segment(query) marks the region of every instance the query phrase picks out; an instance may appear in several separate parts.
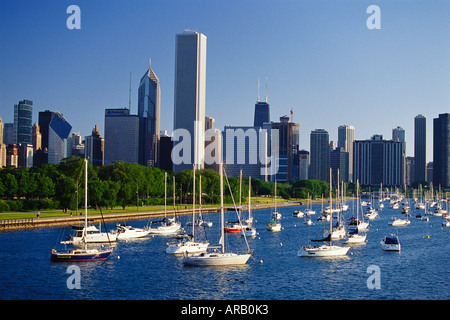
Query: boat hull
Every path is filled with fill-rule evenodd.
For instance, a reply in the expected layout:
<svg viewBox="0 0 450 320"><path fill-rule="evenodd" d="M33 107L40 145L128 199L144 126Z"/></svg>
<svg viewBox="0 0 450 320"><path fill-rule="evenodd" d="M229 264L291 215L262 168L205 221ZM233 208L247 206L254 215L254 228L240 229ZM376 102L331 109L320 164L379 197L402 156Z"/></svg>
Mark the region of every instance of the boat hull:
<svg viewBox="0 0 450 320"><path fill-rule="evenodd" d="M186 255L199 254L206 251L209 245L209 243L203 243L188 241L189 242L184 242L179 244L175 244L169 245L167 249L166 248L166 253L170 254L179 255Z"/></svg>
<svg viewBox="0 0 450 320"><path fill-rule="evenodd" d="M303 257L326 257L341 256L345 256L349 250L351 248L349 247L334 246L326 245L321 245L323 246L306 247L302 247L298 252L298 256Z"/></svg>
<svg viewBox="0 0 450 320"><path fill-rule="evenodd" d="M89 261L99 261L106 260L109 256L113 250L102 250L104 251L90 252L83 253L71 252L60 252L52 251L51 256L51 261L56 262L66 262Z"/></svg>
<svg viewBox="0 0 450 320"><path fill-rule="evenodd" d="M189 257L185 257L182 262L184 265L201 266L218 266L239 265L245 265L250 257L250 254L245 254L223 253L208 253Z"/></svg>

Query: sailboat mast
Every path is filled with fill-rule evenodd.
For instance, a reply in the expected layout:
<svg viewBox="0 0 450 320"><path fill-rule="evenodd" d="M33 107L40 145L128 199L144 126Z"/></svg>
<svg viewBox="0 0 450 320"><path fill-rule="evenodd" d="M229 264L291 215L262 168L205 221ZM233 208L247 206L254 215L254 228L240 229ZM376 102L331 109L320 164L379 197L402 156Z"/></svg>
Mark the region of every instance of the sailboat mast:
<svg viewBox="0 0 450 320"><path fill-rule="evenodd" d="M192 224L192 238L194 239L195 221L195 183L196 185L195 176L195 163L193 166L193 207Z"/></svg>
<svg viewBox="0 0 450 320"><path fill-rule="evenodd" d="M166 213L167 197L167 172L165 172L165 186L164 193L165 191L164 202L164 216L166 220Z"/></svg>
<svg viewBox="0 0 450 320"><path fill-rule="evenodd" d="M330 167L330 190L329 194L330 202L330 232L329 230L330 236L330 244L331 246L331 242L332 226L332 222L333 218L332 211L333 213L332 206L332 170Z"/></svg>
<svg viewBox="0 0 450 320"><path fill-rule="evenodd" d="M223 162L220 162L219 168L220 172L220 198L221 226L221 231L220 244L222 248L222 253L224 253L224 215L223 196L223 191L224 193L223 186Z"/></svg>
<svg viewBox="0 0 450 320"><path fill-rule="evenodd" d="M87 244L87 222L87 198L88 182L87 177L88 163L86 158L85 160L85 200L85 219L84 234L83 239L84 237L84 244L86 250Z"/></svg>
<svg viewBox="0 0 450 320"><path fill-rule="evenodd" d="M248 205L249 219L250 221L251 215L251 177L249 177L249 186L248 201Z"/></svg>

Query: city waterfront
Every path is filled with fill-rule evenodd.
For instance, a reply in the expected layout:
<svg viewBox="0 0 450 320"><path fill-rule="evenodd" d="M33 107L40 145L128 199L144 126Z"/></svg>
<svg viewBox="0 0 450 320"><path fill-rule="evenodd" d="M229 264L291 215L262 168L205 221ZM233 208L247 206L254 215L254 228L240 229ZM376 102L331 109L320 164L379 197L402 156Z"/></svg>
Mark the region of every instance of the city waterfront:
<svg viewBox="0 0 450 320"><path fill-rule="evenodd" d="M181 262L182 258L164 253L168 244L176 239L168 236L155 236L137 240L119 242L108 260L102 262L54 263L50 261L50 250L56 246L63 235L69 233L69 227L60 227L4 232L0 233L0 299L5 300L98 300L224 300L345 300L349 299L360 300L447 300L450 296L448 285L450 274L448 266L450 248L449 237L450 228L442 225L444 218L430 215L428 221L416 219L414 215L423 211L412 209L409 226L395 227L388 225L392 217L404 217L399 210L390 209L387 204L375 220L371 221L366 244L352 246L347 256L336 258L304 258L296 256L300 247L308 244L310 239L323 238L323 230L328 230L329 222L317 221L322 205L318 204L312 206L319 213L311 216L314 225L306 225L304 219L292 216L294 209L305 209L305 206L280 207L282 232L268 232L266 227L273 209L253 210L258 236L248 239L253 255L245 266L233 267L186 267ZM392 233L398 235L402 246L401 252L383 252L380 243L383 237ZM209 213L204 216L205 220L212 221L214 226L205 229L210 244L216 244L218 239L219 213ZM80 267L80 289L69 289L71 273L67 269L73 265ZM244 248L241 235L227 234L227 240L230 246ZM126 222L133 226L141 227L147 224L148 219ZM379 287L373 285L374 268L379 270ZM350 209L345 214L345 221L352 216L352 203L348 202ZM181 215L180 219L184 226L192 217ZM114 229L115 223L108 222L107 229Z"/></svg>

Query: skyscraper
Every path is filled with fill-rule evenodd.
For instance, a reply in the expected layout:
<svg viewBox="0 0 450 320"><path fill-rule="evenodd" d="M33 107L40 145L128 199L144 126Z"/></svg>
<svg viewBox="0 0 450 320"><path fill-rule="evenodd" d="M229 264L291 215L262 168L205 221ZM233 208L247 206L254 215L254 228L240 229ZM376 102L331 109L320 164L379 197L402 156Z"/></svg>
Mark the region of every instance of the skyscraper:
<svg viewBox="0 0 450 320"><path fill-rule="evenodd" d="M346 169L348 178L348 181L353 181L353 148L354 136L355 128L350 125L342 125L338 127L338 148L343 148L343 151L348 153L348 164Z"/></svg>
<svg viewBox="0 0 450 320"><path fill-rule="evenodd" d="M379 186L382 182L384 186L396 186L403 187L404 183L404 149L403 142L391 140L383 140L382 135L375 135L369 140L356 140L354 143L354 182L357 178L362 186Z"/></svg>
<svg viewBox="0 0 450 320"><path fill-rule="evenodd" d="M257 127L262 127L263 123L267 123L270 122L270 105L268 104L267 97L267 78L266 81L266 88L265 101L260 101L259 88L259 77L258 80L258 94L257 101L255 105L254 116L254 126Z"/></svg>
<svg viewBox="0 0 450 320"><path fill-rule="evenodd" d="M15 105L14 106L14 125L13 129L14 143L19 144L23 143L24 144L32 144L32 118L33 102L29 100L24 100Z"/></svg>
<svg viewBox="0 0 450 320"><path fill-rule="evenodd" d="M424 182L427 180L426 177L426 118L422 115L417 115L414 120L414 182Z"/></svg>
<svg viewBox="0 0 450 320"><path fill-rule="evenodd" d="M104 162L104 138L102 138L96 124L94 128L93 128L91 136L85 136L85 154L86 158L90 160L93 166L103 166Z"/></svg>
<svg viewBox="0 0 450 320"><path fill-rule="evenodd" d="M183 150L183 152L190 152L190 163L184 163L176 164L178 155L174 155L174 163L173 167L174 171L178 171L188 169L192 169L192 164L196 163L196 167L200 169L204 167L204 134L206 79L206 58L207 40L206 36L198 32L192 31L187 31L176 35L175 70L174 113L174 131L178 129L184 129L188 131L190 135L190 150ZM177 141L175 133L173 144L174 150L181 141Z"/></svg>
<svg viewBox="0 0 450 320"><path fill-rule="evenodd" d="M61 160L72 155L72 127L66 120L61 113L55 112L48 126L48 163L53 164L59 164Z"/></svg>
<svg viewBox="0 0 450 320"><path fill-rule="evenodd" d="M444 188L450 188L450 113L445 113L443 114L439 114L438 118L433 118L433 184L435 188L441 187Z"/></svg>
<svg viewBox="0 0 450 320"><path fill-rule="evenodd" d="M310 135L310 164L309 179L321 180L325 181L329 181L329 135L327 131L323 129L317 129L312 131Z"/></svg>
<svg viewBox="0 0 450 320"><path fill-rule="evenodd" d="M138 114L140 123L139 134L139 162L140 164L152 167L157 165L158 159L158 150L160 135L160 101L161 93L159 80L158 78L152 69L150 64L148 69L141 79L138 91Z"/></svg>
<svg viewBox="0 0 450 320"><path fill-rule="evenodd" d="M105 126L104 159L105 163L107 164L114 161L122 161L132 163L138 163L139 147L139 117L136 115L130 115L130 110L125 108L121 109L105 109Z"/></svg>

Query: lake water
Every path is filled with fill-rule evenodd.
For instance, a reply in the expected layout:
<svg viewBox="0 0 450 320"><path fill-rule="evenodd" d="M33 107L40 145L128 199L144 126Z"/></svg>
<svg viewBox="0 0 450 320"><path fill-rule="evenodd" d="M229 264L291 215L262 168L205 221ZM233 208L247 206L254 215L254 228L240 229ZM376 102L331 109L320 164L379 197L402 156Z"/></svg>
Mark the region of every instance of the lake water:
<svg viewBox="0 0 450 320"><path fill-rule="evenodd" d="M450 227L441 226L442 217L430 216L429 223L415 218L416 211L412 208L411 224L405 227L393 227L387 224L393 216L404 217L399 210L383 209L377 219L371 221L366 244L352 246L347 256L336 258L303 258L297 256L298 247L308 244L308 240L321 238L330 223L317 221L319 214L311 216L315 225L306 225L303 218L292 217L293 210L304 206L279 208L283 230L277 233L266 231L266 223L270 220L271 209L253 210L258 236L247 240L254 254L245 266L233 267L191 267L183 266L180 258L164 253L168 242L174 241L173 237L159 236L119 243L108 260L101 262L72 263L80 268L80 289L68 289L67 281L72 273L67 273L70 263L54 263L50 261L50 251L61 239L63 234L71 233L69 228L48 228L0 233L0 300L29 300L116 299L151 300L253 300L354 299L446 300L450 298L450 258ZM401 252L387 252L382 250L380 242L384 236L392 233L398 234L402 247ZM213 221L213 227L204 229L211 244L216 244L218 239L219 213L206 214L204 219ZM369 265L379 269L379 288L368 288L368 278L375 274L368 272ZM229 234L226 239L230 245L246 245L240 235ZM127 222L137 228L147 224L147 219ZM192 219L188 216L183 216L179 219L184 223ZM321 205L314 205L313 209L320 213ZM346 221L351 215L351 202L350 209L345 215ZM107 227L112 230L115 224L110 222Z"/></svg>

